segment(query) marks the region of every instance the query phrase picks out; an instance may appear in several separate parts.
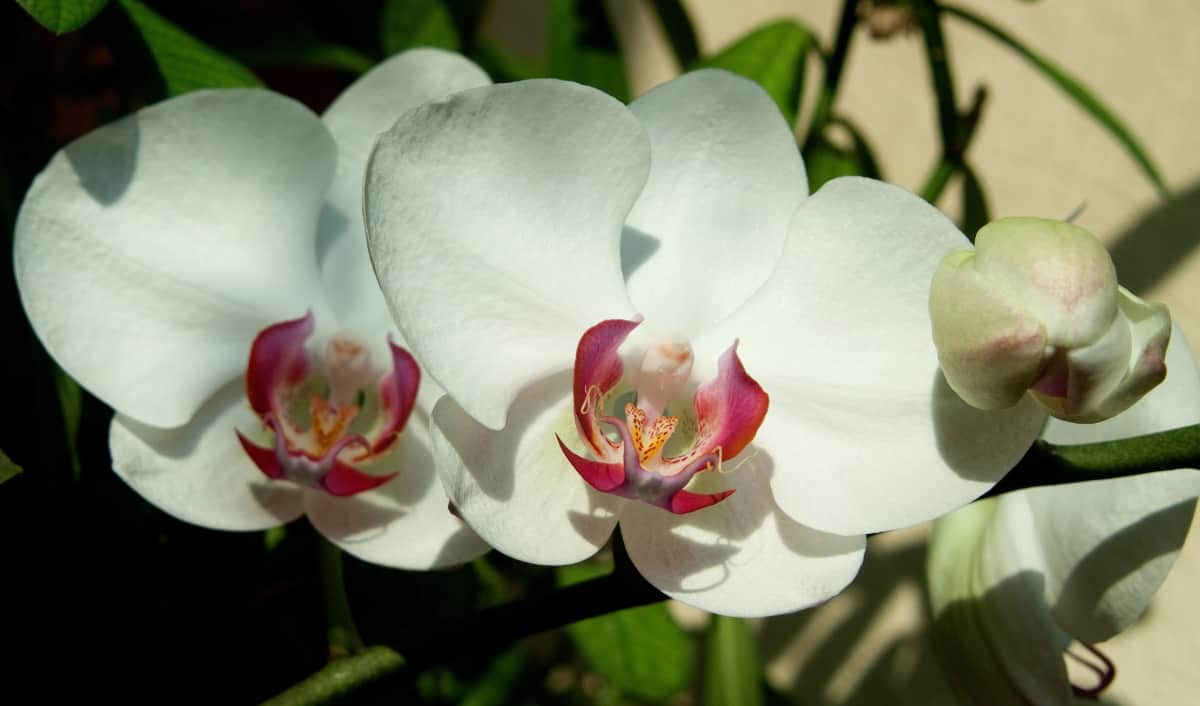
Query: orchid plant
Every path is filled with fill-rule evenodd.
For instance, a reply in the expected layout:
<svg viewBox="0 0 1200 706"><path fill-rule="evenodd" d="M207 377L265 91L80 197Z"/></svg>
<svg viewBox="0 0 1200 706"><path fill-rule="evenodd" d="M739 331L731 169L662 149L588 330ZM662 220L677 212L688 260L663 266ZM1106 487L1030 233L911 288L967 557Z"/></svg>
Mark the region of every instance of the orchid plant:
<svg viewBox="0 0 1200 706"><path fill-rule="evenodd" d="M30 76L0 83L0 96L29 114L9 131L45 145L4 151L0 191L12 192L14 319L6 352L34 351L9 377L41 380L53 366L61 410L31 385L8 390L23 420L0 427L0 518L8 547L46 546L51 560L15 572L2 597L39 626L10 640L32 655L28 634L70 635L74 669L121 676L124 698L192 685L191 697L263 697L312 672L279 696L282 703L333 703L393 687L399 700L427 703L652 703L683 696L707 704L757 705L765 700L749 617L781 616L834 598L873 615L861 589L882 565L861 569L870 535L934 520L926 568L931 644L962 703L1063 705L1098 694L1114 675L1100 643L1139 620L1182 547L1200 490L1200 370L1168 311L1121 288L1104 246L1076 224L1030 218L992 219L969 149L988 99L985 90L960 107L941 24L949 16L1012 48L1113 135L1163 195L1167 187L1134 135L1082 82L987 19L938 0L844 2L828 48L806 24L786 19L757 28L718 52L704 51L682 3L650 2L683 75L637 97L625 72L630 36L599 4L556 0L547 11L545 56L494 36L510 9L484 2L266 3L245 17L220 3L157 12L154 1L16 2L10 14L51 31L4 44ZM883 181L865 129L838 108L839 82L861 27L879 41L920 31L936 101L939 153L918 195ZM935 208L952 178L962 180L961 226ZM1097 683L1069 679L1063 660L1089 652ZM59 484L53 447L63 425L74 479ZM123 645L163 644L127 679ZM714 615L706 628L684 627L684 603ZM522 635L569 626L538 644L513 644ZM820 57L821 83L804 91L811 56ZM263 638L258 623L278 625L282 639ZM323 611L326 633L308 630Z"/></svg>

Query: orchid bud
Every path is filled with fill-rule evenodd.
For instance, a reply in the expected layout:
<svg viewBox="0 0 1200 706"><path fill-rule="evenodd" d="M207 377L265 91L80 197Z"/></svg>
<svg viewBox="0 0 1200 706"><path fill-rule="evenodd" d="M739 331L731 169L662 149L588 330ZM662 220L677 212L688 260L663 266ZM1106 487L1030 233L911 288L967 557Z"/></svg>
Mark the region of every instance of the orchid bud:
<svg viewBox="0 0 1200 706"><path fill-rule="evenodd" d="M978 232L975 251L959 251L944 258L934 275L930 297L930 315L941 368L950 387L967 403L982 410L1013 407L1028 392L1054 416L1072 422L1090 423L1107 419L1125 410L1163 380L1166 374L1164 358L1172 327L1166 306L1144 302L1117 284L1114 266L1102 244L1086 230L1065 222L1033 218L1007 218L988 224Z"/></svg>

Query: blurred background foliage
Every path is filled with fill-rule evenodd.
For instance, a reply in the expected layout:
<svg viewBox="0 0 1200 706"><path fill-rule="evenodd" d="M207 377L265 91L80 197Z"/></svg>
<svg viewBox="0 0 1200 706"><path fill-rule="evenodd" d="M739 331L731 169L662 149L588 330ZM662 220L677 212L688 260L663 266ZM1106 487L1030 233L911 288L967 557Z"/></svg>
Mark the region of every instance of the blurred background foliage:
<svg viewBox="0 0 1200 706"><path fill-rule="evenodd" d="M446 646L429 637L489 606L547 593L612 570L611 550L582 565L557 570L520 564L494 553L453 571L417 573L385 569L347 558L331 565L319 539L303 520L269 533L219 533L180 523L141 500L109 471L106 430L112 413L57 368L28 329L11 275L3 277L5 421L0 429L0 543L3 547L0 632L4 637L4 693L32 687L46 701L78 691L130 701L252 703L272 696L361 644L397 646L409 660L408 677L363 698L370 702L461 704L705 704L711 706L872 703L883 693L902 703L951 703L921 633L903 633L872 654L863 654L857 638L895 600L922 605L921 541L877 539L834 629L812 611L754 624L656 603L588 620L506 644L493 636ZM20 0L0 5L0 47L7 69L0 77L0 131L5 136L0 176L0 216L7 239L27 185L58 148L95 127L156 101L202 87L263 86L293 96L319 112L350 82L389 55L419 45L464 52L500 82L548 75L591 84L624 101L633 96L608 5L588 0L541 0L514 19L487 0L362 0L348 4L309 0L215 0L199 3L122 0ZM927 49L941 143L920 193L935 203L952 177L962 179L960 214L969 235L989 219L984 177L970 163L968 148L988 96L981 88L966 106L955 101L952 61L939 29L946 13L976 26L1029 62L1118 141L1162 194L1166 187L1146 152L1111 109L1074 77L986 18L929 0L845 2L829 46L821 46L813 29L791 19L765 23L711 54L703 54L685 5L673 0L647 0L680 68L719 67L745 75L764 86L796 129L814 188L841 174L886 177L865 130L836 109L840 77L854 36L920 32ZM330 574L342 577L351 616L361 638L338 632L329 612ZM763 666L806 648L805 669L766 680ZM815 58L821 66L814 104L802 112L806 63ZM841 666L852 660L863 667L859 676L841 678ZM6 273L11 272L11 240L3 247Z"/></svg>

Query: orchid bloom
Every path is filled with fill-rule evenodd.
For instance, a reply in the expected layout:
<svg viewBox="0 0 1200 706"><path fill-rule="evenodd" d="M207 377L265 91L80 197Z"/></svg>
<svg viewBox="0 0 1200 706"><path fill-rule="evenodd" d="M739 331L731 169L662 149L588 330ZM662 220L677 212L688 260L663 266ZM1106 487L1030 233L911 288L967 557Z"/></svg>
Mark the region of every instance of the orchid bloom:
<svg viewBox="0 0 1200 706"><path fill-rule="evenodd" d="M618 522L630 558L647 580L672 597L713 612L742 616L780 614L811 605L839 592L858 572L866 534L916 523L958 507L985 491L1021 457L1043 424L1044 413L1031 403L998 412L973 411L944 385L928 333L928 283L940 258L969 244L944 216L908 191L857 177L835 180L811 196L792 131L761 87L725 72L709 70L684 75L626 106L595 90L564 81L540 80L471 89L410 112L380 138L368 171L365 198L368 245L378 278L397 323L432 377L447 391L432 412L434 461L459 515L492 546L516 559L543 564L575 563L602 547Z"/></svg>
<svg viewBox="0 0 1200 706"><path fill-rule="evenodd" d="M952 686L964 703L992 706L1072 706L1077 693L1096 694L1113 675L1096 656L1081 655L1098 669L1098 680L1072 685L1063 658L1072 640L1091 646L1123 631L1141 617L1172 566L1186 538L1200 492L1200 474L1193 468L1123 478L1027 489L977 502L936 521L928 563L929 590L934 616L934 644ZM1077 424L1051 419L1043 435L1047 441L1058 444L1098 442L1163 431L1200 422L1200 372L1181 332L1175 331L1166 354L1168 373L1165 382L1120 415L1096 424Z"/></svg>
<svg viewBox="0 0 1200 706"><path fill-rule="evenodd" d="M33 184L20 211L14 245L16 275L24 307L43 345L66 371L116 411L109 437L114 470L138 493L168 513L195 524L231 531L275 527L304 514L323 535L364 560L412 569L459 563L484 552L486 546L450 512L431 462L427 415L439 392L422 374L393 327L367 260L361 217L361 194L367 157L378 132L404 112L428 100L488 82L478 67L451 53L420 49L389 59L356 82L319 118L289 98L262 90L197 91L157 104L89 133L60 151Z"/></svg>
<svg viewBox="0 0 1200 706"><path fill-rule="evenodd" d="M1171 319L1164 305L1147 303L1118 285L1114 266L1104 246L1089 232L1070 223L1036 218L1007 218L985 225L976 236L976 248L947 255L933 278L930 301L934 338L948 383L968 403L983 410L1010 407L1026 397L1026 391L1057 418L1075 422L1098 422L1126 410L1165 377L1164 355L1171 335Z"/></svg>

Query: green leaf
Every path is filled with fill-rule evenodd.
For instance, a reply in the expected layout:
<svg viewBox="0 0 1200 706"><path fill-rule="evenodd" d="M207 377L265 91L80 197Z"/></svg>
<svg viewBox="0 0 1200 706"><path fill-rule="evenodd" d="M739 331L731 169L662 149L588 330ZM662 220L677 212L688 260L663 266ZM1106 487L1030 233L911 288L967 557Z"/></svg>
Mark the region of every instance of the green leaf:
<svg viewBox="0 0 1200 706"><path fill-rule="evenodd" d="M740 619L714 615L707 632L702 704L706 706L763 706L762 676L754 640L746 623Z"/></svg>
<svg viewBox="0 0 1200 706"><path fill-rule="evenodd" d="M567 634L590 665L616 687L647 700L663 700L686 688L691 681L693 662L693 646L687 635L678 627L661 602L595 617L566 626ZM563 567L558 570L559 585L570 585L609 572L607 567L593 563Z"/></svg>
<svg viewBox="0 0 1200 706"><path fill-rule="evenodd" d="M843 176L863 176L881 180L882 175L873 151L863 135L854 125L841 118L835 118L828 123L843 130L848 138L849 147L843 147L833 143L822 134L814 135L805 149L804 158L808 173L810 191L815 191L831 179Z"/></svg>
<svg viewBox="0 0 1200 706"><path fill-rule="evenodd" d="M137 0L120 0L120 5L135 29L162 79L165 96L172 96L199 89L258 86L262 83L244 66L193 37Z"/></svg>
<svg viewBox="0 0 1200 706"><path fill-rule="evenodd" d="M9 458L1 449L0 452L0 483L7 481L19 474L23 472L22 468L13 462Z"/></svg>
<svg viewBox="0 0 1200 706"><path fill-rule="evenodd" d="M1163 198L1169 196L1166 185L1145 149L1113 111L1106 106L1086 87L1078 80L1022 43L1006 31L985 19L959 7L945 5L941 8L948 14L959 18L991 35L995 39L1010 48L1031 63L1097 121L1116 139L1135 160Z"/></svg>
<svg viewBox="0 0 1200 706"><path fill-rule="evenodd" d="M615 37L601 3L582 0L551 0L547 42L548 71L551 77L579 82L602 90L623 102L628 102L630 92L622 58L618 50Z"/></svg>
<svg viewBox="0 0 1200 706"><path fill-rule="evenodd" d="M459 706L504 706L513 703L513 695L519 686L522 678L528 670L530 660L523 646L518 645L502 653L493 660L482 677L471 687L459 702Z"/></svg>
<svg viewBox="0 0 1200 706"><path fill-rule="evenodd" d="M55 367L54 381L63 419L64 432L73 478L77 483L80 479L82 470L78 452L78 432L80 424L82 411L82 391L79 385L69 375L59 368Z"/></svg>
<svg viewBox="0 0 1200 706"><path fill-rule="evenodd" d="M526 59L515 54L497 42L486 38L480 38L476 45L472 58L498 83L544 77L548 76L548 69L544 64Z"/></svg>
<svg viewBox="0 0 1200 706"><path fill-rule="evenodd" d="M39 24L58 35L78 29L93 19L107 4L107 0L17 0L18 4L28 12Z"/></svg>
<svg viewBox="0 0 1200 706"><path fill-rule="evenodd" d="M808 49L812 46L813 36L807 28L791 20L783 20L760 27L730 45L698 66L724 69L758 82L768 92L778 105L789 125L795 125L798 105L803 88L805 59Z"/></svg>
<svg viewBox="0 0 1200 706"><path fill-rule="evenodd" d="M699 52L698 43L692 23L682 3L677 0L652 0L652 4L674 53L681 67L689 67L699 59Z"/></svg>
<svg viewBox="0 0 1200 706"><path fill-rule="evenodd" d="M226 47L232 56L248 66L261 67L293 66L326 68L344 71L354 75L360 75L371 69L375 63L372 58L350 47L321 41L302 32L299 27L294 31L266 35L260 34L252 43L236 48Z"/></svg>
<svg viewBox="0 0 1200 706"><path fill-rule="evenodd" d="M974 242L975 233L990 221L990 210L981 184L974 170L968 164L963 164L961 168L962 178L962 231Z"/></svg>
<svg viewBox="0 0 1200 706"><path fill-rule="evenodd" d="M442 0L387 0L384 5L380 21L380 34L381 46L385 55L390 55L412 47L435 47L458 51L461 46L460 37L449 8Z"/></svg>

